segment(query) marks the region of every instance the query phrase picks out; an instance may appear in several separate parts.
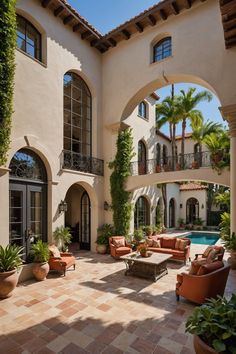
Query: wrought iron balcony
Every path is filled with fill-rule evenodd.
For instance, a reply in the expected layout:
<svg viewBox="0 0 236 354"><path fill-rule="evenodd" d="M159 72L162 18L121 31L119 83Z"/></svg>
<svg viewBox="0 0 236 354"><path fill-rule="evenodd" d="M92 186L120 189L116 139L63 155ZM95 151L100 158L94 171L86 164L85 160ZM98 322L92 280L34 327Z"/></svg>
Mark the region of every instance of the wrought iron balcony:
<svg viewBox="0 0 236 354"><path fill-rule="evenodd" d="M63 150L61 154L61 168L66 169L73 170L81 172L94 174L99 176L103 176L104 174L104 162L103 160L92 157L66 150Z"/></svg>
<svg viewBox="0 0 236 354"><path fill-rule="evenodd" d="M139 175L157 173L163 172L178 171L190 169L195 169L203 167L213 167L217 165L220 161L226 162L226 159L228 159L228 155L222 150L213 155L210 151L195 153L191 153L182 155L174 156L168 156L165 158L158 161L155 159L146 160L145 162L136 161L131 163L130 170L132 176Z"/></svg>

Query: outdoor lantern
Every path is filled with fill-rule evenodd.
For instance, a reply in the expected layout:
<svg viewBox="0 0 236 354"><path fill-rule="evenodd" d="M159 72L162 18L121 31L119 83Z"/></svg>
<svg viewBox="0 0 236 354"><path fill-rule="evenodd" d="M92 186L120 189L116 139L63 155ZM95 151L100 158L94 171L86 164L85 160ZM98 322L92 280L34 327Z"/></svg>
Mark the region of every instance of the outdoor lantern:
<svg viewBox="0 0 236 354"><path fill-rule="evenodd" d="M107 211L109 210L109 205L107 201L104 201L104 210Z"/></svg>
<svg viewBox="0 0 236 354"><path fill-rule="evenodd" d="M181 209L183 206L181 202L180 207Z"/></svg>
<svg viewBox="0 0 236 354"><path fill-rule="evenodd" d="M204 204L202 204L201 208L204 209Z"/></svg>
<svg viewBox="0 0 236 354"><path fill-rule="evenodd" d="M67 210L67 202L62 200L61 201L59 205L59 211L60 213L68 211Z"/></svg>

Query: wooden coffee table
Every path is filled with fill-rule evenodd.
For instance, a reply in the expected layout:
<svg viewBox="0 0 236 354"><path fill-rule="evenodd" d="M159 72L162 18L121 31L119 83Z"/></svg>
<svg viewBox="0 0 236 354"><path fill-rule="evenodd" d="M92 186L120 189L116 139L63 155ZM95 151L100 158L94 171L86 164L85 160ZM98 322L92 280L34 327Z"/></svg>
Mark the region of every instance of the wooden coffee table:
<svg viewBox="0 0 236 354"><path fill-rule="evenodd" d="M125 276L130 274L138 276L153 279L155 283L159 278L160 278L166 274L168 274L167 261L173 256L166 254L154 253L149 257L143 257L134 252L127 255L119 257L126 263L126 267Z"/></svg>

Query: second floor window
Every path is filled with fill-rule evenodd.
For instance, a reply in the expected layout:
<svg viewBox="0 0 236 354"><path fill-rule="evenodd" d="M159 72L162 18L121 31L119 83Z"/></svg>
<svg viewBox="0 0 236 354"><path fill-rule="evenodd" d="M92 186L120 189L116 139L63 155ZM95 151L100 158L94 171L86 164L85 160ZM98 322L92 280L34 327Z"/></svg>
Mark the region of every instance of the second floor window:
<svg viewBox="0 0 236 354"><path fill-rule="evenodd" d="M156 62L164 59L172 55L172 48L171 37L167 37L158 42L153 48L153 62Z"/></svg>
<svg viewBox="0 0 236 354"><path fill-rule="evenodd" d="M17 47L32 57L40 61L42 60L41 49L41 35L35 27L27 20L24 17L17 15Z"/></svg>
<svg viewBox="0 0 236 354"><path fill-rule="evenodd" d="M138 115L143 118L147 118L147 110L146 103L143 101L139 104L138 109Z"/></svg>

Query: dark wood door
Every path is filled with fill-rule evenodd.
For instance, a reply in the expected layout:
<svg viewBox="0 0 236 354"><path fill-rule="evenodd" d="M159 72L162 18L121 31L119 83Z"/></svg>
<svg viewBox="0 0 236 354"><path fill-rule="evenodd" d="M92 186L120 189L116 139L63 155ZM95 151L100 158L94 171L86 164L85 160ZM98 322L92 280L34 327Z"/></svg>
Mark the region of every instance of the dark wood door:
<svg viewBox="0 0 236 354"><path fill-rule="evenodd" d="M88 192L84 192L81 198L81 223L80 242L80 248L86 250L90 250L91 246L91 210L90 199L87 193Z"/></svg>

